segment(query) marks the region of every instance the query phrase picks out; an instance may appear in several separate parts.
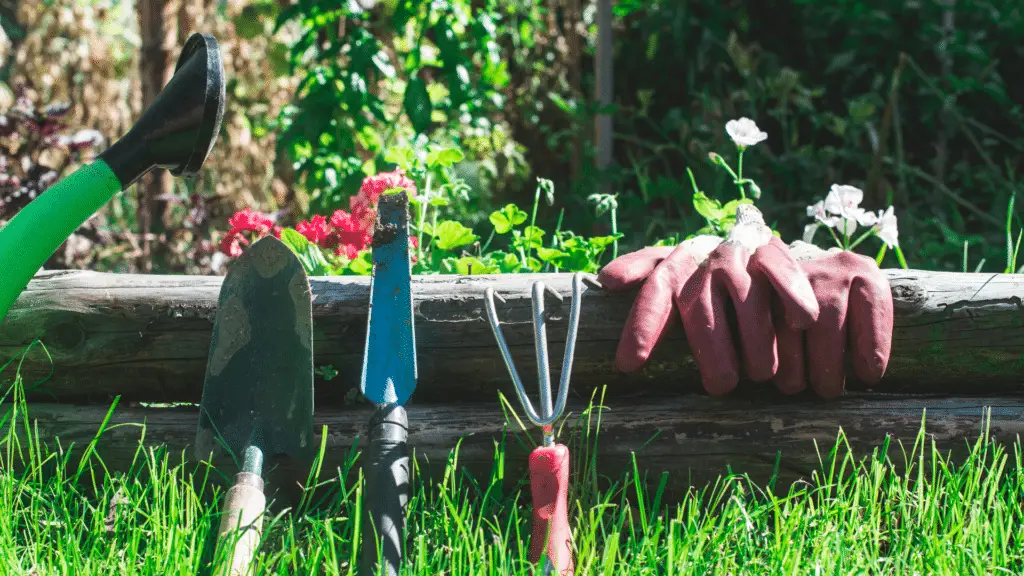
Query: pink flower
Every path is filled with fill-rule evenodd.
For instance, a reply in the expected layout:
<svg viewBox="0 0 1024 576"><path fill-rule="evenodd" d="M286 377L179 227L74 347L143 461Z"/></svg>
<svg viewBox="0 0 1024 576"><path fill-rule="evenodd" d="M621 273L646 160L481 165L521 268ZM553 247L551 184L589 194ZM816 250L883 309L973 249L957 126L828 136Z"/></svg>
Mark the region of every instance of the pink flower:
<svg viewBox="0 0 1024 576"><path fill-rule="evenodd" d="M406 176L402 170L397 170L392 172L383 172L375 175L366 177L363 181L360 188L359 195L364 197L371 205L375 205L381 194L387 190L394 188L404 188L411 198L417 195L417 190L414 182Z"/></svg>

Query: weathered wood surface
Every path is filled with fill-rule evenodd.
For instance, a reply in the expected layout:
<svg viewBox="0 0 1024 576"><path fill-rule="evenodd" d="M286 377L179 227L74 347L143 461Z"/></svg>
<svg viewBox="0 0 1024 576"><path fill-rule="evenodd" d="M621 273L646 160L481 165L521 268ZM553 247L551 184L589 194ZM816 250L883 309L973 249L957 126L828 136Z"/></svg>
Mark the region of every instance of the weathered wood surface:
<svg viewBox="0 0 1024 576"><path fill-rule="evenodd" d="M194 401L199 399L221 277L121 275L63 271L41 273L30 285L0 326L0 358L13 358L38 336L46 345L53 360L53 376L33 392L60 399L101 400L114 395L153 401ZM882 391L1021 391L1024 366L1024 277L1017 275L944 273L888 270L897 312L892 358ZM541 278L564 298L561 302L552 297L547 303L553 370L558 372L569 306L570 275L455 276L417 277L414 281L416 325L420 380L416 395L417 401L494 400L496 390L512 390L483 308L484 287L492 284L507 302L497 304L506 335L523 377L535 373L529 297L531 281ZM613 368L614 351L634 294L611 294L590 284L585 289L572 381L575 397L589 397L589 389L608 384L611 396L699 390L696 371L679 327L642 372L624 375ZM336 403L358 384L364 343L369 289L368 278L313 278L316 364L332 366L341 374L329 382L317 379L318 403ZM22 368L29 382L50 374L51 362L38 350L25 358Z"/></svg>
<svg viewBox="0 0 1024 576"><path fill-rule="evenodd" d="M1012 441L1024 432L1024 399L1016 397L935 397L854 393L830 403L809 399L780 399L772 394L713 398L698 394L687 394L654 403L607 403L601 414L597 446L599 472L619 478L635 451L640 468L656 477L665 470L678 482L709 480L726 472L727 466L765 482L772 474L777 454L781 453L781 473L786 478L806 477L820 465L816 442L824 456L834 446L840 426L857 456L867 456L890 435L893 443L889 455L898 466L904 461L897 441L902 441L909 453L922 425L922 411L926 409L925 430L941 450L964 450L982 434L986 411L990 414L988 434L998 441ZM493 461L495 441L506 433L511 478L522 469L529 440L513 418L508 426L499 403L445 404L431 405L414 404L409 407L410 439L424 469L433 474L443 469L449 453L462 437L459 464L486 475ZM181 451L191 460L198 413L196 408L151 408L119 406L96 449L110 470L127 469L138 447L142 428L125 424L145 423L145 446L166 446L179 463ZM73 442L77 453L93 438L106 413L107 407L33 403L29 409L29 419L38 423L39 437L50 443L57 439L66 451ZM321 426L328 426L325 470L330 471L341 465L358 434L364 433L370 413L364 406L339 409L317 409L315 427L319 446ZM579 436L584 429L597 430L597 412L587 425L581 404L572 404L559 439L569 444L576 458L587 455ZM0 410L4 417L11 407L6 403ZM532 439L540 440L536 428L531 428ZM308 467L297 476L305 477Z"/></svg>

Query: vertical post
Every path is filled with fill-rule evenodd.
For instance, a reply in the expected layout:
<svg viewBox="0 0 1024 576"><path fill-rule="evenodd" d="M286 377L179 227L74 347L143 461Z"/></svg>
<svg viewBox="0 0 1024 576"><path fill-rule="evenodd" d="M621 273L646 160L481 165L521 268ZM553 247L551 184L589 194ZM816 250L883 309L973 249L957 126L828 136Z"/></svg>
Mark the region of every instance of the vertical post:
<svg viewBox="0 0 1024 576"><path fill-rule="evenodd" d="M599 107L605 108L611 105L613 101L613 53L612 30L612 0L597 0L597 18L598 32L596 62L596 97ZM597 115L595 126L597 156L596 159L598 171L603 171L610 165L612 160L613 128L612 116L604 110ZM609 182L602 180L600 192L605 193L610 193Z"/></svg>
<svg viewBox="0 0 1024 576"><path fill-rule="evenodd" d="M177 40L178 1L136 0L136 6L142 43L139 61L143 111L153 103L174 72L176 44ZM163 230L163 217L168 203L162 197L170 193L173 188L170 172L162 169L151 170L139 183L137 218L142 236L142 254L141 268L147 272L152 270L152 257L151 234Z"/></svg>

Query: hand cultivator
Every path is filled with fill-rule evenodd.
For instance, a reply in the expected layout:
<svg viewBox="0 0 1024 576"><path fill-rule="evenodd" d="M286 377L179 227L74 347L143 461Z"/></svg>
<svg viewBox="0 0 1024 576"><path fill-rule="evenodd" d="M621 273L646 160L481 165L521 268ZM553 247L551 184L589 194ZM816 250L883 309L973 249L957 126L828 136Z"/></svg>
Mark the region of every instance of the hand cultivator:
<svg viewBox="0 0 1024 576"><path fill-rule="evenodd" d="M532 450L529 461L529 469L533 508L530 561L536 564L543 556L545 560L543 574L572 575L574 568L571 544L571 534L567 514L567 500L569 469L569 449L564 445L555 443L553 424L564 412L568 392L575 344L579 321L582 274L573 275L571 309L557 400L553 406L550 378L543 298L545 290L544 282L538 281L532 285L532 311L541 405L541 414L537 413L521 381L502 333L494 304L495 292L489 286L485 293L485 304L492 329L522 405L529 419L543 430L543 445Z"/></svg>

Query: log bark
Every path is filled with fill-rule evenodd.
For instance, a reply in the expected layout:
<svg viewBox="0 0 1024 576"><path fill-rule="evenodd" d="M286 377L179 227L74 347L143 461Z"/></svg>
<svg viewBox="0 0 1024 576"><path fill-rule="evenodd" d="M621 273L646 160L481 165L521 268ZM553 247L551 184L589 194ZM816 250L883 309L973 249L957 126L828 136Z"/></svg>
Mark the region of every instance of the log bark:
<svg viewBox="0 0 1024 576"><path fill-rule="evenodd" d="M1011 442L1024 432L1024 402L1018 397L973 397L911 396L853 393L839 400L783 399L767 394L713 398L694 393L655 402L634 403L608 402L586 414L587 403L571 403L557 438L568 445L574 457L573 469L581 468L596 446L598 471L618 480L635 453L640 470L656 481L662 472L669 472L673 485L683 489L692 482L706 482L730 471L747 474L764 483L777 471L783 481L809 477L836 444L840 427L856 458L864 458L890 438L889 456L899 470L906 464L900 442L908 455L924 423L929 445L932 439L940 450L960 457L980 435L1002 442ZM513 414L507 417L498 402L459 404L409 404L409 442L418 457L421 473L442 474L450 452L458 446L459 465L486 478L494 461L495 443L504 438L507 448L508 477L517 480L527 460L527 452L541 438L535 427L525 434ZM144 430L146 447L165 446L173 462L191 461L198 414L197 408L150 408L125 404L117 407L95 450L109 470L124 470L131 466ZM58 441L64 450L78 455L96 435L108 407L30 403L27 419L38 424L38 437L49 443ZM366 405L316 410L315 429L319 446L322 426L328 426L323 471L341 468L358 436L365 432L371 411ZM305 479L310 467L290 463L292 477ZM11 405L3 404L0 421L7 423ZM230 479L230 463L220 470Z"/></svg>
<svg viewBox="0 0 1024 576"><path fill-rule="evenodd" d="M122 275L77 271L40 272L0 325L0 358L15 358L38 337L46 346L49 358L38 346L19 360L31 397L81 401L105 401L114 396L152 401L198 401L201 391L221 277ZM892 356L887 375L878 389L885 392L1020 393L1024 363L1024 277L1013 275L948 273L888 270L897 313ZM532 275L415 277L413 289L419 368L416 402L494 401L498 389L512 397L511 383L482 307L485 286L493 286L507 302L497 304L505 335L528 387L536 386L529 293L532 281L542 279L563 298L546 301L552 370L558 374L570 302L570 276L565 274ZM610 398L699 391L699 380L679 326L640 373L624 374L614 369L614 350L635 294L611 294L589 283L585 286L570 397L589 398L591 389L608 384ZM366 326L369 282L365 277L312 278L316 365L333 367L339 373L333 380L317 379L317 405L338 405L358 390Z"/></svg>

